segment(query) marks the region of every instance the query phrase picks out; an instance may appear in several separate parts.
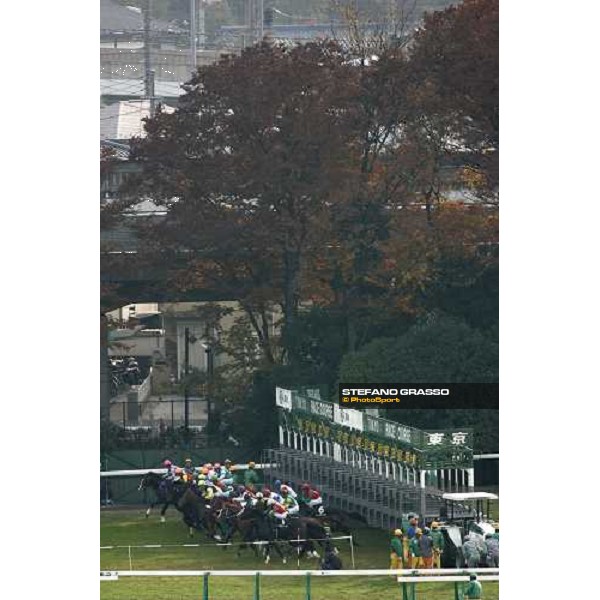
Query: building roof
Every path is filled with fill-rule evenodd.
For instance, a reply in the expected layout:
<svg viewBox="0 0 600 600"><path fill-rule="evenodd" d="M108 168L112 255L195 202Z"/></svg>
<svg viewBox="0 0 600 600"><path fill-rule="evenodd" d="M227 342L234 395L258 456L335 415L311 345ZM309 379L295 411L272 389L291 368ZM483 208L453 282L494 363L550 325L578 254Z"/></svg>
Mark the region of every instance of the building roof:
<svg viewBox="0 0 600 600"><path fill-rule="evenodd" d="M102 31L121 31L142 30L144 26L143 23L143 15L141 10L132 6L125 6L115 0L101 0L100 13L100 27ZM151 30L157 30L164 31L177 29L174 25L168 22L152 18L150 24Z"/></svg>
<svg viewBox="0 0 600 600"><path fill-rule="evenodd" d="M482 500L486 499L493 500L498 500L499 498L496 494L485 492L470 492L468 493L444 493L442 497L446 500L458 501L475 500Z"/></svg>
<svg viewBox="0 0 600 600"><path fill-rule="evenodd" d="M101 140L107 139L116 140L128 140L133 137L144 137L146 134L144 130L144 119L150 116L150 101L146 99L140 100L131 100L121 101L105 106L100 109L100 136ZM174 108L163 104L163 112L172 113Z"/></svg>

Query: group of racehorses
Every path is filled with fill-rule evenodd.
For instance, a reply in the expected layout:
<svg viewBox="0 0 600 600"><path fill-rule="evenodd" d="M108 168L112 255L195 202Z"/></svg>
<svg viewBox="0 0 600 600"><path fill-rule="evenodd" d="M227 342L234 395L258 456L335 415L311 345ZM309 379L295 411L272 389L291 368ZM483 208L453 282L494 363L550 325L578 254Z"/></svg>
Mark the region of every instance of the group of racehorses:
<svg viewBox="0 0 600 600"><path fill-rule="evenodd" d="M151 491L154 497L146 510L147 518L154 506L161 505L161 521L165 521L165 514L168 507L173 506L180 512L191 536L195 530L204 532L209 539L229 544L237 532L242 540L238 547L238 556L243 548L251 546L257 556L262 553L267 564L270 560L271 549L275 549L285 564L291 553L313 557L318 557L314 540L326 551L334 549L329 539L331 531L351 535L347 516L340 511L329 509L322 514L315 513L311 508L303 504L299 515L286 518L285 524L278 523L269 514L270 510L265 499L260 497L253 502L247 501L244 506L238 501L218 496L209 501L205 500L196 486L182 481L171 481L156 473L150 472L143 477L138 489Z"/></svg>

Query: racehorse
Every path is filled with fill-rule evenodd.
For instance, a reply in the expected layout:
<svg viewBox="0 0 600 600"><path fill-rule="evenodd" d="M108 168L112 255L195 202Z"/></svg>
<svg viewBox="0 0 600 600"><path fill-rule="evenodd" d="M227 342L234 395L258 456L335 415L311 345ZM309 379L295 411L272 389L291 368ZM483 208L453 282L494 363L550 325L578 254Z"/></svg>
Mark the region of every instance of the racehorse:
<svg viewBox="0 0 600 600"><path fill-rule="evenodd" d="M221 539L216 536L216 515L206 503L207 502L201 495L201 493L197 486L187 486L178 502L177 506L184 516L184 521L190 529L190 537L193 533L193 529L204 530L208 538Z"/></svg>
<svg viewBox="0 0 600 600"><path fill-rule="evenodd" d="M158 504L163 504L162 508L160 512L162 522L166 522L165 514L168 507L173 504L177 509L177 504L185 488L185 484L178 482L174 482L167 480L161 475L151 471L142 478L138 487L138 491L150 490L155 494L155 499L149 505L146 511L146 518L150 515L151 509Z"/></svg>
<svg viewBox="0 0 600 600"><path fill-rule="evenodd" d="M271 541L273 546L282 554L279 550L279 544L284 543L286 547L297 550L299 556L306 554L307 557L318 558L319 554L317 553L314 541L318 540L320 545L324 547L324 542L328 542L329 535L324 526L315 518L297 515L291 516L287 516L284 522L277 522L273 519L264 515L265 521L270 530L266 538Z"/></svg>
<svg viewBox="0 0 600 600"><path fill-rule="evenodd" d="M267 507L263 501L236 511L231 505L227 505L224 509L225 514L231 524L226 540L230 541L236 531L240 533L242 540L237 552L237 557L241 555L241 550L250 545L258 558L258 547L260 544L267 565L270 561L271 549L274 547L285 565L289 554L283 551L281 541L286 541L284 549L288 547L287 540L278 540L274 526L267 513Z"/></svg>
<svg viewBox="0 0 600 600"><path fill-rule="evenodd" d="M319 506L319 509L311 507L306 504L300 504L300 514L308 517L312 517L318 520L326 529L329 528L332 533L341 533L348 536L352 536L352 531L350 527L349 518L344 512L334 508L329 508L325 509ZM358 546L358 544L355 540L353 545Z"/></svg>

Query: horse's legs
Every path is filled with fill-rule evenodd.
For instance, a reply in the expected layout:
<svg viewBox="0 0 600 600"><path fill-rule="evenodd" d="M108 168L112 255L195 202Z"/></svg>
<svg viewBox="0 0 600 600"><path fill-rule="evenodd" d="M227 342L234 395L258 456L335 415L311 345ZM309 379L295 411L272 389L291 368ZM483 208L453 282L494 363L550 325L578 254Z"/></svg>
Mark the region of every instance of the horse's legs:
<svg viewBox="0 0 600 600"><path fill-rule="evenodd" d="M165 514L167 509L170 504L170 503L168 500L163 506L160 513L161 517L161 521L162 523L166 522Z"/></svg>
<svg viewBox="0 0 600 600"><path fill-rule="evenodd" d="M148 518L150 514L152 508L154 508L155 504L153 501L152 503L150 503L147 509L145 514L146 518Z"/></svg>

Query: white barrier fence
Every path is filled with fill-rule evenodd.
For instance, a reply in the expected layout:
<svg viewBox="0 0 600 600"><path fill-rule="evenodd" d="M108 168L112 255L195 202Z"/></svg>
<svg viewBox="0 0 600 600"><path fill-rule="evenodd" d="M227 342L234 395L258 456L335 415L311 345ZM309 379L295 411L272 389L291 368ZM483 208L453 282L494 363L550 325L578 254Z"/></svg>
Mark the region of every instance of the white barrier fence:
<svg viewBox="0 0 600 600"><path fill-rule="evenodd" d="M150 472L163 475L167 473L167 468L150 468L148 469L135 469L125 470L103 471L99 472L101 477L112 477L135 476L143 477L145 475ZM269 464L255 464L255 470L274 467L277 465ZM248 469L248 464L239 464L232 467L235 469L240 471Z"/></svg>
<svg viewBox="0 0 600 600"><path fill-rule="evenodd" d="M445 569L393 570L389 569L327 570L214 570L207 571L185 570L144 570L122 571L100 571L101 577L110 577L114 578L129 577L205 577L205 575L219 577L239 577L260 575L261 576L315 576L339 577L350 576L387 576L398 574L398 577L410 578L412 580L427 581L431 579L448 581L450 576L459 576L461 580L468 580L471 574L477 574L479 580L494 581L499 580L499 568L479 568L475 569Z"/></svg>
<svg viewBox="0 0 600 600"><path fill-rule="evenodd" d="M416 594L415 589L417 584L427 582L444 583L454 583L454 598L463 598L462 588L474 573L480 582L494 582L499 581L499 568L478 568L476 569L448 569L392 570L388 569L346 570L325 571L321 570L238 570L210 571L194 571L190 570L172 571L100 571L100 581L117 581L121 578L138 577L194 577L203 579L202 600L209 600L209 579L216 577L254 577L254 600L260 600L260 577L305 577L305 600L311 600L311 577L346 577L351 576L368 577L395 576L397 581L401 584L403 600L416 600Z"/></svg>

